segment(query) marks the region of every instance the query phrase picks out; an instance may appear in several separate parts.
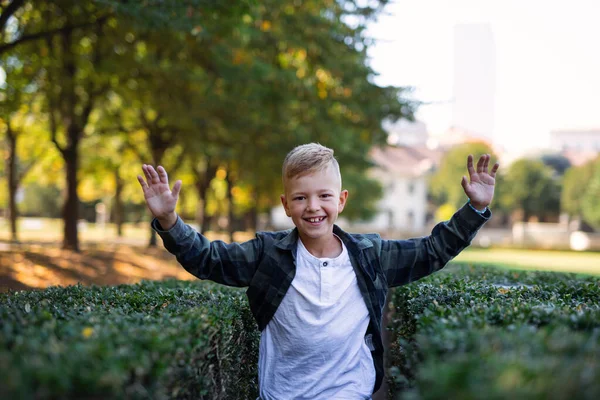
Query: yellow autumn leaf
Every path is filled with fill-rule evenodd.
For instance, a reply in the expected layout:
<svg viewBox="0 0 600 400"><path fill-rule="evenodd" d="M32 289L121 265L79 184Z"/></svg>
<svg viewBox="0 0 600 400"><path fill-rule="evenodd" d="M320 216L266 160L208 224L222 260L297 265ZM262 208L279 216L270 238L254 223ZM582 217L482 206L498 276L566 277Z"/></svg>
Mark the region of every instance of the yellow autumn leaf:
<svg viewBox="0 0 600 400"><path fill-rule="evenodd" d="M271 22L269 21L263 21L261 25L261 30L264 32L269 31L271 28Z"/></svg>
<svg viewBox="0 0 600 400"><path fill-rule="evenodd" d="M88 338L94 333L94 331L92 327L85 327L82 331L82 336L87 339Z"/></svg>

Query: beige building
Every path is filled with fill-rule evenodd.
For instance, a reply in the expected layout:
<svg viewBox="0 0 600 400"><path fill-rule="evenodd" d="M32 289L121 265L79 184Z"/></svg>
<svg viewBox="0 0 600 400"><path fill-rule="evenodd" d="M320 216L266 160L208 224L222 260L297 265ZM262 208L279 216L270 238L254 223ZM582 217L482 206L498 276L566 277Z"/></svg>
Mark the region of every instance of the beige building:
<svg viewBox="0 0 600 400"><path fill-rule="evenodd" d="M371 152L370 156L376 167L370 171L370 175L381 183L383 187L383 196L378 205L378 212L372 220L352 224L353 229L363 231L372 231L386 233L392 236L418 235L427 233L432 221L432 211L429 207L427 196L427 181L429 176L439 164L443 153L438 150L432 150L421 144L421 146L387 146L383 148L374 148Z"/></svg>

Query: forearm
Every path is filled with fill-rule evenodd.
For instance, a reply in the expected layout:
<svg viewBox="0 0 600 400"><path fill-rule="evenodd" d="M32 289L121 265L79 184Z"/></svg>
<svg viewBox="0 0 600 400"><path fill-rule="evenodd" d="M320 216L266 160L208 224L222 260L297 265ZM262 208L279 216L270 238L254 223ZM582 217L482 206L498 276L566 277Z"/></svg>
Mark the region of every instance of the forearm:
<svg viewBox="0 0 600 400"><path fill-rule="evenodd" d="M167 231L160 229L163 225L156 218L151 225L161 237L165 247L171 254L175 255L178 261L186 271L201 279L207 279L219 283L231 286L245 286L249 285L259 261L262 248L260 240L256 239L243 243L234 243L228 244L221 241L212 242L177 217L174 225Z"/></svg>
<svg viewBox="0 0 600 400"><path fill-rule="evenodd" d="M382 267L386 272L386 276L390 287L406 284L426 276L442 268L465 248L469 245L478 231L491 216L491 212L487 209L483 214L479 214L467 205L457 211L449 221L442 222L436 225L429 236L407 240L391 241L383 241L381 253Z"/></svg>

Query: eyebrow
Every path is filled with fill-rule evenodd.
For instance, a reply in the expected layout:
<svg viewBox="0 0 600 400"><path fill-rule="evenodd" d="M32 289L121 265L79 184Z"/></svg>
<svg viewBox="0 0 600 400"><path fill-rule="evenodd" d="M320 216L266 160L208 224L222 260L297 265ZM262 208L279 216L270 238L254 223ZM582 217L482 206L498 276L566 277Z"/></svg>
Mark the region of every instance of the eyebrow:
<svg viewBox="0 0 600 400"><path fill-rule="evenodd" d="M315 192L319 193L323 193L328 192L334 193L335 191L331 189L320 189ZM300 191L299 192L295 192L291 193L291 196L304 195L306 194L306 192Z"/></svg>

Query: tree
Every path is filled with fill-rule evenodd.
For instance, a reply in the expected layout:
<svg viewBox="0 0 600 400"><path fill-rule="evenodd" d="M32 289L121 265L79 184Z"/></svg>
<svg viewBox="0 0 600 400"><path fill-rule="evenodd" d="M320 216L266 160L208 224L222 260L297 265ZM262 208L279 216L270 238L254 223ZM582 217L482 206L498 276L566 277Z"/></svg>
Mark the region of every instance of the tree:
<svg viewBox="0 0 600 400"><path fill-rule="evenodd" d="M581 203L582 215L585 221L592 225L596 230L600 229L600 162L596 162L594 165L594 169L588 185L583 194Z"/></svg>
<svg viewBox="0 0 600 400"><path fill-rule="evenodd" d="M0 89L0 94L3 105L0 111L0 120L7 144L5 157L8 192L8 216L10 221L11 241L18 241L17 222L19 213L16 198L17 192L23 179L44 152L44 147L39 145L39 125L33 117L39 107L38 97L35 96L35 82L40 72L39 64L34 59L33 63L29 60L21 61L17 55L1 57L6 82ZM26 151L19 151L21 147L20 143L23 136L25 140ZM36 138L32 140L27 140L26 131L30 138Z"/></svg>
<svg viewBox="0 0 600 400"><path fill-rule="evenodd" d="M561 196L561 210L572 217L582 217L583 213L581 204L583 196L590 184L595 169L597 165L600 165L600 158L598 158L579 166L574 166L567 169L563 177L563 184Z"/></svg>
<svg viewBox="0 0 600 400"><path fill-rule="evenodd" d="M77 222L78 216L77 172L80 161L79 148L89 121L89 117L97 103L105 94L112 83L110 79L119 66L119 55L128 44L121 26L133 24L140 27L180 29L189 32L192 27L202 29L205 20L217 26L226 19L234 20L247 8L245 1L229 2L226 8L222 3L193 0L185 3L173 0L124 2L118 1L78 2L70 0L36 3L32 1L14 1L6 5L2 4L0 20L1 33L4 44L0 46L0 53L13 51L24 46L36 46L27 50L32 56L43 55L44 75L37 86L45 95L52 141L65 160L66 176L66 197L64 205L64 234L63 247L78 250ZM15 23L7 24L10 16L14 17Z"/></svg>
<svg viewBox="0 0 600 400"><path fill-rule="evenodd" d="M454 209L461 207L467 200L467 198L460 183L463 176L467 176L467 157L469 154L473 155L474 160L478 160L481 155L490 153L492 162L496 162L497 158L490 146L482 142L474 142L457 145L451 148L443 157L438 169L431 178L429 182L429 190L431 194L433 203L439 206L447 204Z"/></svg>
<svg viewBox="0 0 600 400"><path fill-rule="evenodd" d="M555 176L562 177L568 168L569 169L571 167L571 163L568 158L562 155L558 154L545 154L541 156L541 160L546 166L551 167L554 172Z"/></svg>
<svg viewBox="0 0 600 400"><path fill-rule="evenodd" d="M554 178L552 170L539 160L525 159L520 159L511 164L505 176L505 184L507 188L503 201L507 208L522 211L522 221L528 221L532 216L536 216L542 221L552 217L558 216L560 209L560 193L561 189L558 180Z"/></svg>
<svg viewBox="0 0 600 400"><path fill-rule="evenodd" d="M573 218L583 219L587 223L597 228L598 224L596 219L597 207L597 198L594 198L596 187L597 172L600 167L600 158L596 158L580 166L573 166L566 171L562 180L563 184L561 196L561 210Z"/></svg>

